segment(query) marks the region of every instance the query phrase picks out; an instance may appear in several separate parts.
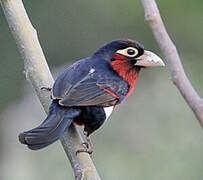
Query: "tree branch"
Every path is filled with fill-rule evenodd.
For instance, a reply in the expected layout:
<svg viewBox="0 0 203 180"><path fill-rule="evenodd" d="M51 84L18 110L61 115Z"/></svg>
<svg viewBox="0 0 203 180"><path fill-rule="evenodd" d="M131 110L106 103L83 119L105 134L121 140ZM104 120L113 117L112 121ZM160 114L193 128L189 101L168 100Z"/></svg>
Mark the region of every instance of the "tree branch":
<svg viewBox="0 0 203 180"><path fill-rule="evenodd" d="M171 73L171 77L172 81L176 86L190 107L193 111L196 117L199 121L202 128L203 128L203 101L194 89L187 77L184 71L179 55L175 46L169 36L164 25L162 20L157 6L155 0L141 0L142 3L145 11L145 18L151 29L160 48L165 56L166 59Z"/></svg>
<svg viewBox="0 0 203 180"><path fill-rule="evenodd" d="M24 60L24 67L25 71L26 79L29 80L36 92L42 105L43 105L45 111L48 113L48 109L50 101L50 96L48 92L41 90L41 87L52 87L53 83L53 79L50 72L45 58L38 40L37 33L33 27L27 15L23 5L22 0L0 0L0 2L12 33L17 43L20 53ZM61 141L64 149L69 159L73 169L76 180L100 180L100 178L89 155L86 153L79 153L76 157L76 150L81 148L82 139L76 126L72 125L65 133Z"/></svg>

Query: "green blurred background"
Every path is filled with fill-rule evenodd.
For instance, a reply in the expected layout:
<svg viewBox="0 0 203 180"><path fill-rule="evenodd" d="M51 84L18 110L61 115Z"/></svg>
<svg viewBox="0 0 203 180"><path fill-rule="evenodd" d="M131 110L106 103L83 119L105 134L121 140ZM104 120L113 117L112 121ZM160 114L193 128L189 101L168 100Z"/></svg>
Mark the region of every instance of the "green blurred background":
<svg viewBox="0 0 203 180"><path fill-rule="evenodd" d="M198 180L203 179L203 135L199 124L176 88L171 82L168 68L144 69L136 83L136 93L133 93L129 99L119 106L102 128L95 133L92 137L95 148L93 159L101 177L106 180L138 180ZM145 45L146 49L150 49L163 57L158 48L152 34L144 20L144 12L139 0L114 0L110 1L106 0L72 1L62 0L44 1L24 1L25 7L33 25L37 29L39 38L46 57L51 70L56 77L63 68L76 60L89 56L99 47L112 39L129 38L138 40ZM25 79L23 73L23 62L10 32L2 10L0 10L0 92L1 96L0 111L0 180L7 180L17 179L41 180L46 179L53 180L57 178L61 180L74 179L71 167L59 142L52 145L45 149L36 152L28 150L25 146L20 145L17 139L18 134L23 130L27 130L39 124L46 116L34 92L29 84ZM180 53L185 70L194 87L201 96L203 95L203 0L188 1L180 0L161 1L157 0L165 24Z"/></svg>

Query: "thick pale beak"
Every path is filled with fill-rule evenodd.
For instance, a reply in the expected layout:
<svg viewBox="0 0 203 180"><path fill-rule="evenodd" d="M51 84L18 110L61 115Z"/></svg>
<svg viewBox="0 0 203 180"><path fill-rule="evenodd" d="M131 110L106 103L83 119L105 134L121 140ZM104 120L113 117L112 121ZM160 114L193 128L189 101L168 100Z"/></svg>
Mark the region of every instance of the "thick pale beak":
<svg viewBox="0 0 203 180"><path fill-rule="evenodd" d="M144 54L137 58L137 62L135 64L136 66L151 67L156 67L165 66L164 61L163 63L162 59L152 52L145 50L144 49Z"/></svg>

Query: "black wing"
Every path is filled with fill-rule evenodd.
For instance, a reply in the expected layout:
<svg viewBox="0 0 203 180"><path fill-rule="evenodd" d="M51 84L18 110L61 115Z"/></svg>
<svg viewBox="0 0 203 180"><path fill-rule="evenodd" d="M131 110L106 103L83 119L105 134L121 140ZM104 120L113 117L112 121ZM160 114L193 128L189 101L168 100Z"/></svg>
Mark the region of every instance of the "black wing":
<svg viewBox="0 0 203 180"><path fill-rule="evenodd" d="M60 99L59 103L64 106L112 106L123 100L128 91L128 84L124 81L118 76L114 74L110 75L105 73L99 73L96 68L94 68L83 60L76 63L67 69L59 76L55 82L53 89L53 98Z"/></svg>

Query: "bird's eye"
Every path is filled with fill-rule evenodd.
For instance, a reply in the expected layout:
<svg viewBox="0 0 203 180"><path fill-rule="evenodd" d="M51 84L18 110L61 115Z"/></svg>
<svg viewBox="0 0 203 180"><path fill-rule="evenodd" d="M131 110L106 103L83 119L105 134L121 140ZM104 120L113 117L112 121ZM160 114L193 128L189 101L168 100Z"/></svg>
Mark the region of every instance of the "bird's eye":
<svg viewBox="0 0 203 180"><path fill-rule="evenodd" d="M136 52L132 49L128 49L127 52L129 55L134 55L135 53Z"/></svg>
<svg viewBox="0 0 203 180"><path fill-rule="evenodd" d="M118 53L128 57L134 57L138 54L138 50L135 48L133 47L129 47L124 49L118 50L115 52Z"/></svg>

